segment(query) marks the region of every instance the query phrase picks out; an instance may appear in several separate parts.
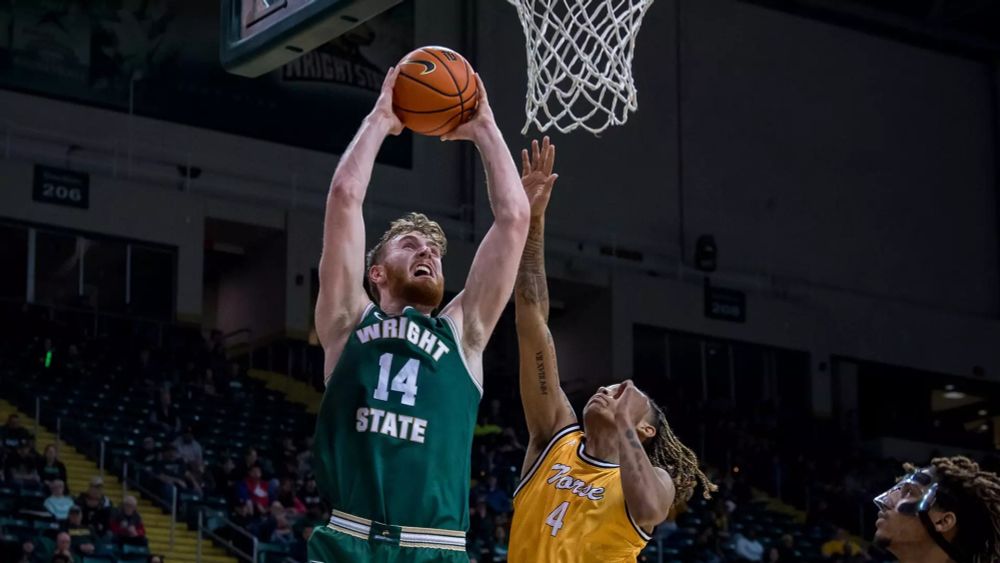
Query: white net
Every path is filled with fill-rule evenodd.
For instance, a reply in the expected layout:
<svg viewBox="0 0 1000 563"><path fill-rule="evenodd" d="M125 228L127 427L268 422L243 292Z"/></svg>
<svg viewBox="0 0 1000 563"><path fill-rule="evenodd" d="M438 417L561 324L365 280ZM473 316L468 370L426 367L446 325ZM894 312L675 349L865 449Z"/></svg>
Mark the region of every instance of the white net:
<svg viewBox="0 0 1000 563"><path fill-rule="evenodd" d="M611 126L625 124L629 114L637 109L637 94L632 75L632 64L636 40L643 17L654 0L507 0L517 8L527 41L528 84L526 107L527 121L521 133L526 133L533 122L542 133L552 127L564 134L581 127L597 135Z"/></svg>

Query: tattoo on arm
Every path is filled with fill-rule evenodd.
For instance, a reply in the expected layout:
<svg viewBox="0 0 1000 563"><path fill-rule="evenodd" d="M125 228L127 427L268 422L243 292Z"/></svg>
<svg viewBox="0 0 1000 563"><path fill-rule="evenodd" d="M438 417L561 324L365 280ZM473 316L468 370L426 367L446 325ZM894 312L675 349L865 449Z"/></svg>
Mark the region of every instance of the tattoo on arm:
<svg viewBox="0 0 1000 563"><path fill-rule="evenodd" d="M517 276L516 289L520 297L530 304L541 304L547 309L549 298L544 266L544 237L543 230L540 224L533 221L530 227Z"/></svg>
<svg viewBox="0 0 1000 563"><path fill-rule="evenodd" d="M642 450L642 446L640 441L639 441L634 429L628 429L626 433L626 437L628 442L632 447L637 449Z"/></svg>
<svg viewBox="0 0 1000 563"><path fill-rule="evenodd" d="M632 449L631 454L633 455L636 466L642 465L643 461L649 459L634 429L629 428L626 433L626 440Z"/></svg>
<svg viewBox="0 0 1000 563"><path fill-rule="evenodd" d="M544 355L542 351L538 351L535 356L536 367L540 391L542 395L548 395L548 388L544 363Z"/></svg>

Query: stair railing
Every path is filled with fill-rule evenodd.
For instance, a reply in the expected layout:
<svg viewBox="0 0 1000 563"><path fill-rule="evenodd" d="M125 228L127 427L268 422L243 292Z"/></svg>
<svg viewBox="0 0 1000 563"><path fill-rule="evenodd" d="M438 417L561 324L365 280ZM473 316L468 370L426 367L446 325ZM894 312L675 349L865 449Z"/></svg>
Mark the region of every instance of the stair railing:
<svg viewBox="0 0 1000 563"><path fill-rule="evenodd" d="M134 461L124 461L122 471L123 493L124 498L128 486L131 486L142 493L146 497L162 508L168 508L170 512L169 547L172 550L175 544L177 519L178 497L178 489L175 484L170 486L171 492L171 498L169 501L142 484L138 477L141 473L145 466ZM132 472L134 476L129 475L129 469L131 466L136 470Z"/></svg>
<svg viewBox="0 0 1000 563"><path fill-rule="evenodd" d="M258 538L242 527L223 516L216 517L223 522L225 527L250 540L251 552L248 553L235 545L230 538L225 538L218 534L215 529L208 527L205 522L205 507L198 507L198 539L197 548L198 560L201 560L203 537L206 535L225 546L226 550L240 559L252 563L258 563L259 547L259 542Z"/></svg>

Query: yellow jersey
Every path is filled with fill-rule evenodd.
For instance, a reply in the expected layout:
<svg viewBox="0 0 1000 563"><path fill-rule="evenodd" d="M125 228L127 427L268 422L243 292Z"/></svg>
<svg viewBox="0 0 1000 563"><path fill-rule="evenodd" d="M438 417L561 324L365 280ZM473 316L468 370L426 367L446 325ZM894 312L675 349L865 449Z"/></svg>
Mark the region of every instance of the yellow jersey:
<svg viewBox="0 0 1000 563"><path fill-rule="evenodd" d="M514 493L514 509L510 535L508 563L634 563L639 553L650 539L650 535L639 527L631 516L626 505L619 466L593 458L584 452L585 435L575 423L557 432L524 477Z"/></svg>

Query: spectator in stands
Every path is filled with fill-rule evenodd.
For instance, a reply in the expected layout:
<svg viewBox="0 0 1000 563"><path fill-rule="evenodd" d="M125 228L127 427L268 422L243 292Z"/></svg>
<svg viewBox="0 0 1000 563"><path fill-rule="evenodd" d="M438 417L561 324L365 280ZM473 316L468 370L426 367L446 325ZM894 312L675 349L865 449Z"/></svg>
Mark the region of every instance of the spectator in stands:
<svg viewBox="0 0 1000 563"><path fill-rule="evenodd" d="M762 561L764 552L763 546L757 538L757 534L755 529L751 527L743 533L736 535L735 548L735 552L741 561L750 561L757 562Z"/></svg>
<svg viewBox="0 0 1000 563"><path fill-rule="evenodd" d="M187 464L203 464L203 450L201 445L195 438L193 428L187 425L183 434L174 441L174 445L181 459Z"/></svg>
<svg viewBox="0 0 1000 563"><path fill-rule="evenodd" d="M121 509L115 512L111 519L111 530L114 537L119 543L138 546L147 546L148 542L142 520L137 508L137 499L133 496L126 496L123 501Z"/></svg>
<svg viewBox="0 0 1000 563"><path fill-rule="evenodd" d="M314 437L310 435L305 438L304 449L298 455L298 475L304 478L308 475L313 474L313 453Z"/></svg>
<svg viewBox="0 0 1000 563"><path fill-rule="evenodd" d="M8 480L17 486L24 488L36 490L40 488L41 482L40 477L37 471L38 461L38 456L32 449L30 443L30 438L21 440L15 452L7 457L6 464Z"/></svg>
<svg viewBox="0 0 1000 563"><path fill-rule="evenodd" d="M70 508L67 522L63 525L63 531L70 535L73 550L78 554L83 555L89 555L94 553L95 549L95 540L93 531L83 523L82 512L79 506L74 505Z"/></svg>
<svg viewBox="0 0 1000 563"><path fill-rule="evenodd" d="M141 448L136 457L142 465L144 465L147 471L159 465L160 457L160 453L157 447L155 440L152 436L145 436L143 440Z"/></svg>
<svg viewBox="0 0 1000 563"><path fill-rule="evenodd" d="M65 484L67 481L67 474L65 465L58 459L56 447L53 443L45 447L43 458L39 459L37 471L42 481L47 485L56 480L61 480Z"/></svg>
<svg viewBox="0 0 1000 563"><path fill-rule="evenodd" d="M75 557L71 548L71 539L68 533L64 532L59 532L56 538L56 545L51 560L52 563L74 563Z"/></svg>
<svg viewBox="0 0 1000 563"><path fill-rule="evenodd" d="M281 478L279 487L276 496L276 500L289 510L298 516L306 514L306 507L302 500L298 498L295 492L295 482L290 476Z"/></svg>
<svg viewBox="0 0 1000 563"><path fill-rule="evenodd" d="M212 477L210 473L206 471L203 463L189 463L186 468L185 479L191 491L203 497L214 489L212 481Z"/></svg>
<svg viewBox="0 0 1000 563"><path fill-rule="evenodd" d="M4 448L11 452L19 449L22 443L26 443L30 436L30 432L21 426L20 416L16 413L9 416L6 424L3 429L2 435Z"/></svg>
<svg viewBox="0 0 1000 563"><path fill-rule="evenodd" d="M38 551L34 541L29 539L21 542L20 549L17 560L17 563L42 563L43 561Z"/></svg>
<svg viewBox="0 0 1000 563"><path fill-rule="evenodd" d="M211 467L212 479L214 486L218 491L222 491L225 495L229 504L236 504L236 494L238 483L242 480L243 476L239 474L239 471L234 461L227 451L222 454L222 462Z"/></svg>
<svg viewBox="0 0 1000 563"><path fill-rule="evenodd" d="M321 495L314 475L308 474L305 479L303 487L300 490L298 495L302 502L306 508L306 517L313 520L320 520L324 519L328 512Z"/></svg>
<svg viewBox="0 0 1000 563"><path fill-rule="evenodd" d="M67 520L70 508L74 505L73 499L65 494L65 485L62 480L56 479L50 483L50 496L46 498L44 505L47 511L53 515L56 520L63 521Z"/></svg>
<svg viewBox="0 0 1000 563"><path fill-rule="evenodd" d="M258 528L260 519L254 513L253 503L249 501L241 503L236 503L230 518L234 524L251 532L255 536Z"/></svg>
<svg viewBox="0 0 1000 563"><path fill-rule="evenodd" d="M492 534L495 527L495 520L493 515L488 509L486 501L484 497L478 497L470 514L470 521L469 534L471 537L484 538L489 538Z"/></svg>
<svg viewBox="0 0 1000 563"><path fill-rule="evenodd" d="M270 536L269 542L284 545L290 549L296 541L294 533L285 514L282 514L276 517L274 529Z"/></svg>
<svg viewBox="0 0 1000 563"><path fill-rule="evenodd" d="M490 474L487 478L484 486L481 482L474 491L475 497L484 497L488 506L495 514L505 514L512 511L511 494L499 486L497 475Z"/></svg>
<svg viewBox="0 0 1000 563"><path fill-rule="evenodd" d="M264 541L269 541L278 526L280 519L287 519L287 512L284 506L280 502L274 501L270 506L266 515L259 525L257 533L258 538Z"/></svg>
<svg viewBox="0 0 1000 563"><path fill-rule="evenodd" d="M279 453L279 471L281 477L293 477L297 476L299 467L298 457L299 451L294 444L294 440L290 437L285 436L282 441L281 447Z"/></svg>
<svg viewBox="0 0 1000 563"><path fill-rule="evenodd" d="M824 558L834 558L855 557L861 555L862 551L861 547L851 539L847 531L843 529L838 529L833 538L826 542L821 547L821 553Z"/></svg>
<svg viewBox="0 0 1000 563"><path fill-rule="evenodd" d="M245 452L243 460L237 465L237 468L240 479L246 478L249 473L251 468L256 467L260 468L261 462L257 450L249 446Z"/></svg>
<svg viewBox="0 0 1000 563"><path fill-rule="evenodd" d="M176 447L172 444L168 444L165 449L161 460L156 470L156 477L161 483L161 494L163 498L169 501L172 497L174 487L184 490L188 489L188 484L185 478L186 469L183 461L179 456Z"/></svg>
<svg viewBox="0 0 1000 563"><path fill-rule="evenodd" d="M260 514L265 514L269 512L271 503L267 484L261 478L261 467L252 465L246 478L238 484L237 497L240 502L251 502L255 513Z"/></svg>
<svg viewBox="0 0 1000 563"><path fill-rule="evenodd" d="M198 385L200 392L208 397L214 397L219 396L218 389L215 379L214 373L211 368L207 368Z"/></svg>
<svg viewBox="0 0 1000 563"><path fill-rule="evenodd" d="M156 428L174 435L181 430L181 420L176 408L172 403L170 391L167 389L161 389L158 402L156 406L150 413L149 422Z"/></svg>
<svg viewBox="0 0 1000 563"><path fill-rule="evenodd" d="M77 498L77 505L82 509L82 523L94 531L96 536L103 537L108 533L108 525L113 505L109 498L104 494L103 485L103 479L99 477L93 477L90 482L88 490Z"/></svg>
<svg viewBox="0 0 1000 563"><path fill-rule="evenodd" d="M504 525L497 525L494 531L492 550L491 548L492 559L494 563L502 562L506 562L509 549L508 536L506 528Z"/></svg>

